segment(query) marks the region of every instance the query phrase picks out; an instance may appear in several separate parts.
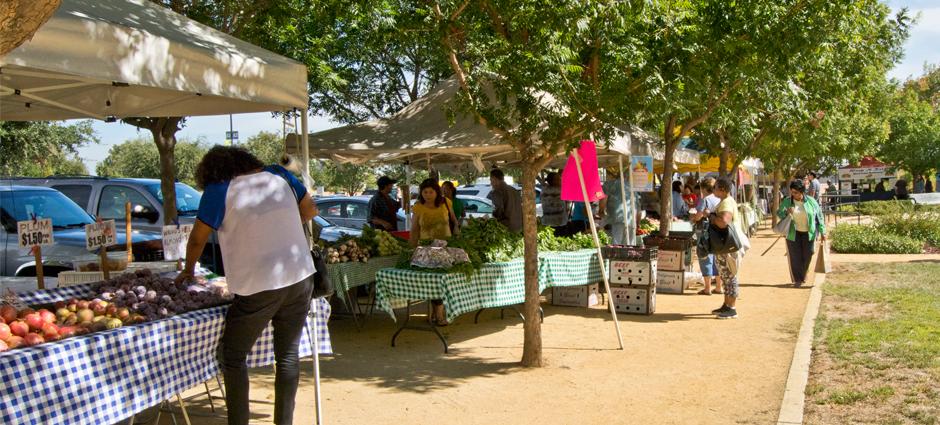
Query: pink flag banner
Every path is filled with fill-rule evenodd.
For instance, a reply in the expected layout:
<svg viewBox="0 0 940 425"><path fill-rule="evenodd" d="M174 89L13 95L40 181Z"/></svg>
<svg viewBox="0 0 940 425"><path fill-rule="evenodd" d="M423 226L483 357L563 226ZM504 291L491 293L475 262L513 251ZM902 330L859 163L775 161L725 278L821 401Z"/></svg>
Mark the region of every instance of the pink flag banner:
<svg viewBox="0 0 940 425"><path fill-rule="evenodd" d="M569 156L565 167L562 172L562 184L561 199L565 201L574 201L583 202L584 198L581 188L581 183L578 174L578 168L576 162L580 156L580 164L589 201L595 202L606 197L602 189L598 169L598 162L595 142L588 140L582 140L577 152L577 157L573 154Z"/></svg>

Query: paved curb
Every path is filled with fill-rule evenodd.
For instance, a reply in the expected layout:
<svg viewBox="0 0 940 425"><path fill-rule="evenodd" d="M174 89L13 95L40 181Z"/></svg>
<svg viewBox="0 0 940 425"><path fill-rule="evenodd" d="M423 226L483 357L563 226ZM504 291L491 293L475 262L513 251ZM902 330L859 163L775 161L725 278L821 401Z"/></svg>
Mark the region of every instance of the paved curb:
<svg viewBox="0 0 940 425"><path fill-rule="evenodd" d="M777 421L777 425L798 425L803 423L803 419L805 399L805 391L807 384L810 367L815 324L819 312L822 295L822 289L827 275L820 273L816 273L809 300L804 314L787 381L784 396L780 408Z"/></svg>

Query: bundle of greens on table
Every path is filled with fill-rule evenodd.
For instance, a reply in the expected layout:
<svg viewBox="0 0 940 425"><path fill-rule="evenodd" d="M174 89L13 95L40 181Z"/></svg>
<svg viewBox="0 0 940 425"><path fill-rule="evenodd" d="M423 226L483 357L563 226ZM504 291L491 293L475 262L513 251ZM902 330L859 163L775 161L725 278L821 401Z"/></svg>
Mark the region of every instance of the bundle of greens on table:
<svg viewBox="0 0 940 425"><path fill-rule="evenodd" d="M507 262L522 257L524 252L523 235L511 231L496 220L487 218L470 218L457 236L448 241L447 247L463 249L468 255L471 262L457 265L444 269L429 269L412 266L411 261L414 249L405 250L401 255L397 268L435 272L472 274L479 270L485 263ZM594 248L593 237L588 234L578 234L571 237L560 237L555 235L551 227L540 228L538 235L538 248L540 252L559 251L574 251ZM601 245L609 244L609 239L606 234L600 232ZM420 245L428 245L432 241L422 241Z"/></svg>

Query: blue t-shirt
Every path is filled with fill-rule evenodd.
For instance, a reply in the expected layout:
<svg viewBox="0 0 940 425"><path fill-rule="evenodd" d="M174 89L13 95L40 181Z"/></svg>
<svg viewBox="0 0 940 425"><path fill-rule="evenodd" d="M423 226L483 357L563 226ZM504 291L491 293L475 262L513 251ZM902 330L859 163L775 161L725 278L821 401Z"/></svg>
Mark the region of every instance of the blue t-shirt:
<svg viewBox="0 0 940 425"><path fill-rule="evenodd" d="M585 202L575 202L573 204L572 221L580 221L585 222L589 220L586 214Z"/></svg>
<svg viewBox="0 0 940 425"><path fill-rule="evenodd" d="M201 198L197 215L198 219L215 230L217 230L221 227L225 212L226 206L226 198L230 181L209 184L205 189ZM307 192L306 187L292 174L280 165L272 165L264 167L264 171L281 177L285 179L293 191L298 203L303 199Z"/></svg>

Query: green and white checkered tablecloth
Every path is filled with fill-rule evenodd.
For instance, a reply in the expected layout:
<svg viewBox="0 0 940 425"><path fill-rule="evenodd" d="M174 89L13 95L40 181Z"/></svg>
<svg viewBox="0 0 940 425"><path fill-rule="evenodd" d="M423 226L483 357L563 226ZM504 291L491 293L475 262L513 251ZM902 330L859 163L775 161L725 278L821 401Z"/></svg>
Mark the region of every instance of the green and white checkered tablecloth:
<svg viewBox="0 0 940 425"><path fill-rule="evenodd" d="M521 258L509 262L484 264L480 270L469 278L461 273L436 273L397 269L382 269L376 275L376 303L379 308L394 317L392 300L425 300L442 299L449 322L462 314L485 308L495 308L523 303L525 298L524 279L524 263ZM585 250L574 252L553 252L540 254L539 269L539 292L551 286L576 286L600 281L600 271L596 258L596 251Z"/></svg>
<svg viewBox="0 0 940 425"><path fill-rule="evenodd" d="M347 292L351 289L360 286L367 285L375 281L377 272L383 269L396 267L399 257L397 256L387 256L383 257L374 257L366 262L354 262L327 264L327 271L332 281L335 286L338 297L348 306Z"/></svg>

